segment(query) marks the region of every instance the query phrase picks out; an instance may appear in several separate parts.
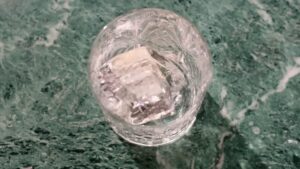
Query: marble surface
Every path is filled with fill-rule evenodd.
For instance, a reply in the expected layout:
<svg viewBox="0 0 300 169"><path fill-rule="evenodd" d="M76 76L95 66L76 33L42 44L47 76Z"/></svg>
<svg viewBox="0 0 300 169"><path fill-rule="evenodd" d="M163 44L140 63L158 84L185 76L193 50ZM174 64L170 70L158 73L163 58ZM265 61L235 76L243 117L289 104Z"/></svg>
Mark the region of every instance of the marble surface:
<svg viewBox="0 0 300 169"><path fill-rule="evenodd" d="M118 169L140 168L145 169L163 168L172 169L300 169L300 16L300 0L294 0L148 0L144 1L106 0L0 0L0 169L79 169L83 168ZM102 27L115 17L129 10L143 7L157 7L172 10L189 19L196 26L206 39L212 54L214 70L214 78L196 122L189 134L173 144L157 148L145 148L126 143L113 132L105 121L89 87L87 76L87 64L91 44Z"/></svg>

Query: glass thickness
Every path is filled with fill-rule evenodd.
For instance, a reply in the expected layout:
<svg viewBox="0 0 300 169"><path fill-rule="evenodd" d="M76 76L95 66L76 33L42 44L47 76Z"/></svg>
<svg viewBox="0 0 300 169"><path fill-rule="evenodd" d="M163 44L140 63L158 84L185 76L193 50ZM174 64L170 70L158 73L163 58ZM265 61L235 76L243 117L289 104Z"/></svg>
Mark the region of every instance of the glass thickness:
<svg viewBox="0 0 300 169"><path fill-rule="evenodd" d="M115 19L109 23L101 30L94 43L91 50L89 69L89 74L92 90L98 101L106 118L115 132L124 139L132 143L144 146L157 146L174 142L188 132L195 120L204 96L212 77L212 69L210 55L206 44L196 28L188 21L182 17L170 11L159 9L149 8L131 11Z"/></svg>

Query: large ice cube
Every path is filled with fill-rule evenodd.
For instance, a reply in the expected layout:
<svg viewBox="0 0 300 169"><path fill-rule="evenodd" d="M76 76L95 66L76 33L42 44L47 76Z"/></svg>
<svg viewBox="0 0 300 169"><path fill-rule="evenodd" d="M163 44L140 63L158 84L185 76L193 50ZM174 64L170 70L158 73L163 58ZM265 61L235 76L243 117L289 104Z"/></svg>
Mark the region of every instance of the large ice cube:
<svg viewBox="0 0 300 169"><path fill-rule="evenodd" d="M128 122L132 124L142 124L162 118L171 114L173 108L170 93L170 87L162 71L165 68L159 62L152 57L146 47L140 47L116 56L104 64L104 65L101 69L101 78L102 92L112 100L119 100L117 110L111 112Z"/></svg>

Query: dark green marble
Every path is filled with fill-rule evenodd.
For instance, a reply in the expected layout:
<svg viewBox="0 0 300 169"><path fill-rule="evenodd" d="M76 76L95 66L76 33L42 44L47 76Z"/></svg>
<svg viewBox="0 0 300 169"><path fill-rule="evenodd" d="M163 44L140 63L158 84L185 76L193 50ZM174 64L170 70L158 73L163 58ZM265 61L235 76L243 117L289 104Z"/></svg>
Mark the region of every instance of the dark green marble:
<svg viewBox="0 0 300 169"><path fill-rule="evenodd" d="M144 1L134 0L55 0L51 1L33 0L0 0L0 7L0 168L7 169L27 168L42 169L77 169L81 168L120 169L138 168L143 169L165 168L171 169L300 169L300 163L300 0L177 0L148 0ZM188 135L173 144L157 148L144 148L127 143L114 134L104 119L88 85L87 66L91 44L102 27L115 17L129 10L144 7L157 7L172 10L189 19L199 30L207 41L211 51L214 70L213 81L194 126Z"/></svg>

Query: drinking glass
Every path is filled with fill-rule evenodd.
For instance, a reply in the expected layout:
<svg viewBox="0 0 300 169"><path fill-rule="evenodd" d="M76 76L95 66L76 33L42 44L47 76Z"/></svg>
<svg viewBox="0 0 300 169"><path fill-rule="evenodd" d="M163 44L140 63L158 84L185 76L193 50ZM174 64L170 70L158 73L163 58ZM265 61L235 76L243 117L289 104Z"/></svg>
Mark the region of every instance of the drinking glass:
<svg viewBox="0 0 300 169"><path fill-rule="evenodd" d="M143 146L157 146L170 143L180 138L189 131L195 120L205 94L212 77L212 70L211 59L207 45L198 31L189 21L173 12L167 10L152 8L145 8L131 11L114 19L103 28L98 35L95 40L91 50L89 68L89 76L92 90L106 118L109 122L112 128L119 136L132 143Z"/></svg>

